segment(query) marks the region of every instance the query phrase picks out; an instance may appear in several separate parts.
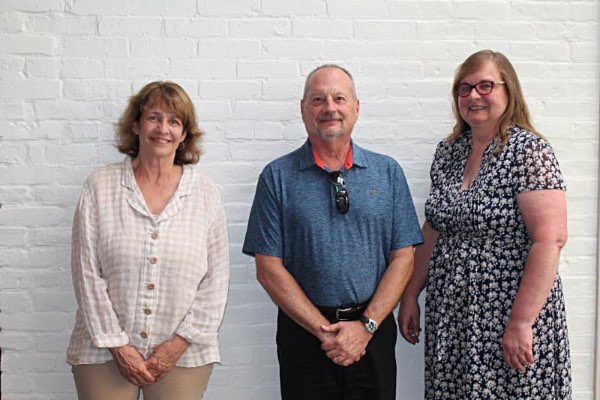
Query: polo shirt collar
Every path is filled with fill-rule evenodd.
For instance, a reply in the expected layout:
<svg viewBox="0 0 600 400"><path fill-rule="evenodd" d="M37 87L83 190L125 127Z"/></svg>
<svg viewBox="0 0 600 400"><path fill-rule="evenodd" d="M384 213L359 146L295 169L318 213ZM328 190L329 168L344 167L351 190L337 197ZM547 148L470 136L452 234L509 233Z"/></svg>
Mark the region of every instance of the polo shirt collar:
<svg viewBox="0 0 600 400"><path fill-rule="evenodd" d="M308 138L300 149L298 162L300 170L308 168L314 165L317 166L313 155L313 151L312 146ZM353 140L351 140L352 158L352 162L353 166L365 168L368 166L365 154L365 150L359 146L355 144Z"/></svg>

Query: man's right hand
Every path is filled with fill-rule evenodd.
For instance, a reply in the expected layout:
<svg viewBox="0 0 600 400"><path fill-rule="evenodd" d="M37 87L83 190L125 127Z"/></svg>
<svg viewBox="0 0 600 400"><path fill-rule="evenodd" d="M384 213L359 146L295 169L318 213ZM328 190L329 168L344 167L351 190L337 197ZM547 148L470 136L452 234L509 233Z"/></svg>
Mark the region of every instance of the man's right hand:
<svg viewBox="0 0 600 400"><path fill-rule="evenodd" d="M137 386L141 387L151 384L155 382L155 377L150 373L146 367L144 358L132 345L125 345L123 346L111 348L110 350L122 376L128 381Z"/></svg>
<svg viewBox="0 0 600 400"><path fill-rule="evenodd" d="M355 321L342 321L334 324L321 326L321 330L325 333L334 334L333 338L326 341L322 340L321 349L326 352L327 357L331 359L333 363L343 366L348 366L360 360L366 353L366 347L373 335L366 331L362 323Z"/></svg>
<svg viewBox="0 0 600 400"><path fill-rule="evenodd" d="M402 299L398 315L398 321L400 333L406 341L414 345L419 342L420 326L420 307L416 298L407 297Z"/></svg>

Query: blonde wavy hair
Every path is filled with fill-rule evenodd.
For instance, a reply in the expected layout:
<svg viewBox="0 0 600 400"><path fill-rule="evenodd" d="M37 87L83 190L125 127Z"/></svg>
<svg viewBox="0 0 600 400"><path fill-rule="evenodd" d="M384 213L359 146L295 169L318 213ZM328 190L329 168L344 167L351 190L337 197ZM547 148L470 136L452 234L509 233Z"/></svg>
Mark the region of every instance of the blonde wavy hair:
<svg viewBox="0 0 600 400"><path fill-rule="evenodd" d="M202 152L199 144L204 133L197 125L195 108L187 93L178 84L168 81L154 81L146 85L135 95L130 97L127 107L116 124L116 146L119 151L133 158L137 157L139 150L139 137L134 132L134 126L139 123L145 109L156 104L163 104L180 118L183 124L183 129L186 134L185 140L177 149L174 163L180 165L197 163Z"/></svg>
<svg viewBox="0 0 600 400"><path fill-rule="evenodd" d="M509 138L508 129L511 124L527 130L538 136L543 137L540 133L536 131L532 124L528 108L523 96L520 83L514 68L508 59L502 53L489 50L481 50L471 55L457 68L452 87L453 111L455 118L455 124L451 133L446 140L451 143L457 140L462 134L462 133L471 129L468 123L461 117L458 106L458 96L457 89L458 85L464 77L476 71L484 64L491 61L498 69L502 76L507 93L508 101L507 108L498 121L498 131L496 137L500 139L502 148L507 143Z"/></svg>

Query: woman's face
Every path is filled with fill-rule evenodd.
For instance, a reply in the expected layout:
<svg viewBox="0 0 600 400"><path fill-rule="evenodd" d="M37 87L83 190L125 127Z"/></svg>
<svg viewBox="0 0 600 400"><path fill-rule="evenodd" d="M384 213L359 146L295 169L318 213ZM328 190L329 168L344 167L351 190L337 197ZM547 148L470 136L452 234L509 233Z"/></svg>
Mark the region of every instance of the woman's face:
<svg viewBox="0 0 600 400"><path fill-rule="evenodd" d="M505 85L499 84L494 84L493 89L490 94L480 95L474 87L468 96L464 97L458 97L458 106L461 117L469 124L474 131L481 130L495 130L499 120L507 108L508 102L508 97ZM493 62L487 62L474 72L464 77L458 84L463 84L475 85L480 82L485 81L499 82L503 81L501 73Z"/></svg>
<svg viewBox="0 0 600 400"><path fill-rule="evenodd" d="M183 129L183 122L175 113L164 105L164 103L158 102L148 107L145 107L139 122L134 125L134 133L138 135L140 145L139 154L148 157L168 158L170 157L174 159L176 151L180 143L185 140L186 134Z"/></svg>

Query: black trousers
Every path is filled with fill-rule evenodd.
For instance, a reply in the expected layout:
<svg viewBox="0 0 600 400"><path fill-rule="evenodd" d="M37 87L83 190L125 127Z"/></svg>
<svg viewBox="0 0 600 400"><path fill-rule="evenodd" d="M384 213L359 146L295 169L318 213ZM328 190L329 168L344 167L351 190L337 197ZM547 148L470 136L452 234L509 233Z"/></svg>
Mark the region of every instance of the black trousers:
<svg viewBox="0 0 600 400"><path fill-rule="evenodd" d="M396 400L396 371L395 348L397 336L397 327L393 314L389 315L382 323L367 346L366 353L358 362L346 367L334 364L320 347L321 343L317 338L289 318L283 311L279 310L278 318L277 341L278 357L280 369L280 380L282 400Z"/></svg>

